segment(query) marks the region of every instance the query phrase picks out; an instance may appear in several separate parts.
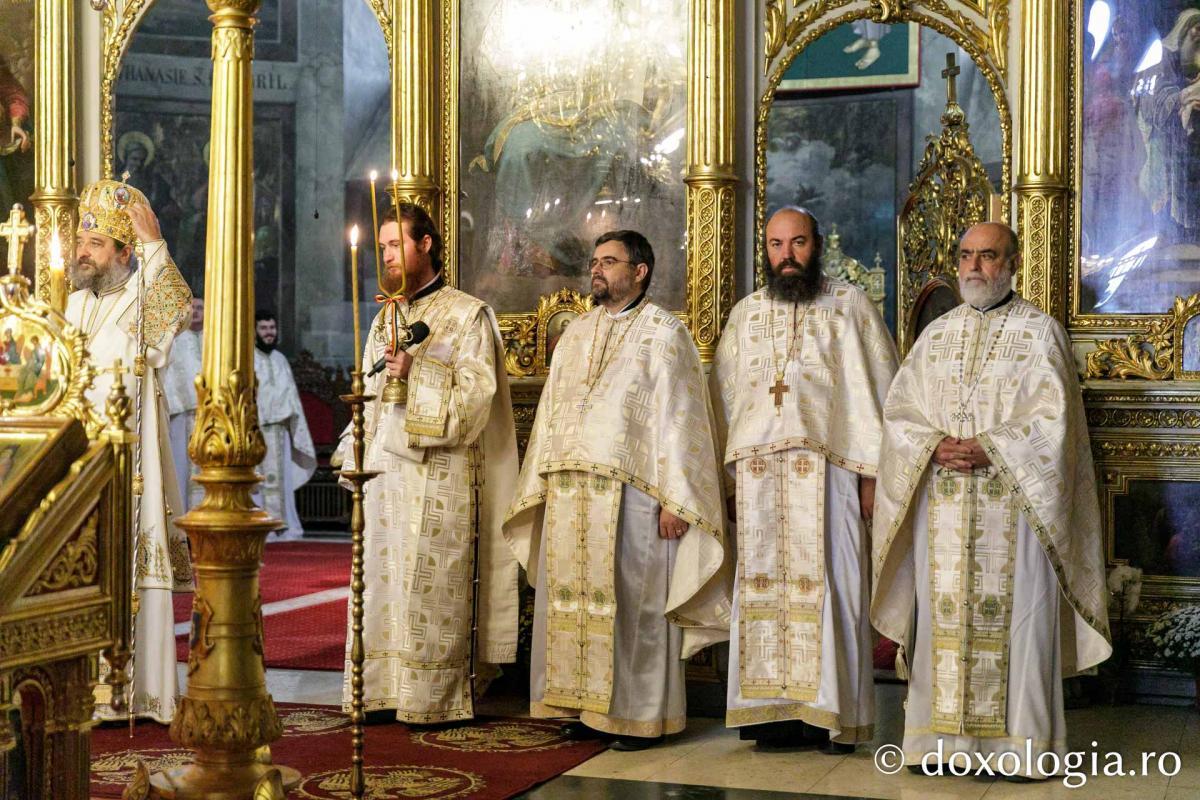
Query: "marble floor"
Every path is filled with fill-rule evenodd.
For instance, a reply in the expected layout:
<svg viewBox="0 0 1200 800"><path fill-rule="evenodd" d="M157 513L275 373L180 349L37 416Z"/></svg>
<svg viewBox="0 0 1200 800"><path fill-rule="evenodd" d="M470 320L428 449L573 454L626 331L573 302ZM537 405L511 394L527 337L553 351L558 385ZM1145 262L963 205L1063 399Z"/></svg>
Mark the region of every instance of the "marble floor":
<svg viewBox="0 0 1200 800"><path fill-rule="evenodd" d="M1082 770L1087 770L1094 751L1103 767L1106 752L1120 753L1127 769L1141 766L1143 753L1177 753L1179 770L1172 777L1158 774L1115 777L1086 777L1086 784L1077 788L1066 787L1060 778L1026 785L988 778L912 775L905 770L888 776L875 769L874 754L880 746L900 741L902 686L883 684L877 686L877 740L847 756L828 756L812 750L762 752L714 719L691 718L687 730L658 747L639 752L606 751L525 796L534 800L566 800L570 798L627 798L637 800L724 798L728 800L818 797L878 798L882 800L1123 800L1200 800L1200 714L1193 708L1154 706L1096 707L1067 711L1071 749L1088 753ZM336 705L341 700L340 673L268 670L268 688L277 701ZM521 715L525 704L519 697L488 697L480 707L483 714ZM1163 763L1171 773L1176 767L1169 756ZM1158 762L1157 754L1147 762L1152 767Z"/></svg>

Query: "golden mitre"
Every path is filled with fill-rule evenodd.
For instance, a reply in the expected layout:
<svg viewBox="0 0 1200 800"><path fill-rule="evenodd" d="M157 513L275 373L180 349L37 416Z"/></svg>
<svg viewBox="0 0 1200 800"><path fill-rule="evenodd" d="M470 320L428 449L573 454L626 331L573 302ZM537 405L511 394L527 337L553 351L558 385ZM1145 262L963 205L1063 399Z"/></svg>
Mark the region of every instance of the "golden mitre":
<svg viewBox="0 0 1200 800"><path fill-rule="evenodd" d="M134 244L136 240L132 222L126 211L128 207L140 203L148 205L148 200L141 191L123 182L109 179L102 179L87 186L81 194L79 202L80 221L79 232L98 233L112 238L124 244Z"/></svg>

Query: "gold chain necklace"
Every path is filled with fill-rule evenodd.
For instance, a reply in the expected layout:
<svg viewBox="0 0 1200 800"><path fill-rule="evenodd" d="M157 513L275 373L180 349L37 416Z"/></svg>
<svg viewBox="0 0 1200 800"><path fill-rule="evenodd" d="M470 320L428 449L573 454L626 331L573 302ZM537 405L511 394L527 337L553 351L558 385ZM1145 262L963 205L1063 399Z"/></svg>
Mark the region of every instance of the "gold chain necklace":
<svg viewBox="0 0 1200 800"><path fill-rule="evenodd" d="M982 381L986 368L1001 338L1015 304L1010 303L990 344L979 367L974 380L966 394L958 403L958 409L951 417L959 423L959 438L962 438L964 424L974 418L967 410L967 406ZM962 349L963 353L960 363L959 378L958 384L961 392L966 380L965 368L968 356L967 352L966 331L965 326L962 332L963 345Z"/></svg>
<svg viewBox="0 0 1200 800"><path fill-rule="evenodd" d="M784 382L785 373L787 366L793 359L796 344L799 339L803 324L811 307L811 303L806 304L803 315L797 321L796 314L798 303L791 303L791 335L785 348L785 356L781 365L775 342L775 316L776 306L772 300L771 309L771 325L772 363L775 373L775 382L768 388L768 393L773 395L776 415L780 415L783 402L783 395L789 391L791 387Z"/></svg>
<svg viewBox="0 0 1200 800"><path fill-rule="evenodd" d="M644 303L642 306L632 311L616 343L612 349L608 350L608 341L612 328L606 333L604 350L601 354L601 360L594 376L593 367L595 356L595 352L600 326L606 313L603 309L599 311L589 352L587 371L585 382L586 390L583 397L577 405L577 409L581 411L586 410L590 396L623 344L635 321L645 307ZM613 327L625 320L615 319Z"/></svg>

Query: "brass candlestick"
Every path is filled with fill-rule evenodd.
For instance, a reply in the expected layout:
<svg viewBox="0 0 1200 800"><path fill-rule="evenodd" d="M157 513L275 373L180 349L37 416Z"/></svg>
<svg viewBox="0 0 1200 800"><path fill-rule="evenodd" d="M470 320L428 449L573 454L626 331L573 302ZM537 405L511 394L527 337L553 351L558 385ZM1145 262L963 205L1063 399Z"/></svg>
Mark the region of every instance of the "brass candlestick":
<svg viewBox="0 0 1200 800"><path fill-rule="evenodd" d="M365 450L364 409L366 403L375 399L374 395L366 395L362 369L352 371L351 393L340 397L352 408L352 429L353 469L342 469L339 474L353 485L351 492L352 577L351 590L352 645L351 654L352 759L350 789L353 800L362 800L365 792L365 778L363 764L363 725L365 717L363 694L363 667L365 652L363 643L364 543L364 521L363 507L365 483L381 473L363 469Z"/></svg>

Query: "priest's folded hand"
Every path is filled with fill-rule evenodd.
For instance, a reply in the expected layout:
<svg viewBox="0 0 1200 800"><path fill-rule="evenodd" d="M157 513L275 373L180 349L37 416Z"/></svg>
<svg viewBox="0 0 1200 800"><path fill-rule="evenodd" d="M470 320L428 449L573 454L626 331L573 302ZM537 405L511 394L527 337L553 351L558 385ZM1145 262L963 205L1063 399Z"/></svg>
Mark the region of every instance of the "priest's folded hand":
<svg viewBox="0 0 1200 800"><path fill-rule="evenodd" d="M681 537L688 529L688 523L674 515L664 508L660 511L659 526L659 534L661 538L668 539L676 539Z"/></svg>
<svg viewBox="0 0 1200 800"><path fill-rule="evenodd" d="M932 459L938 466L961 472L968 473L974 469L987 467L992 464L981 446L975 438L963 440L948 436L943 438L934 451Z"/></svg>

